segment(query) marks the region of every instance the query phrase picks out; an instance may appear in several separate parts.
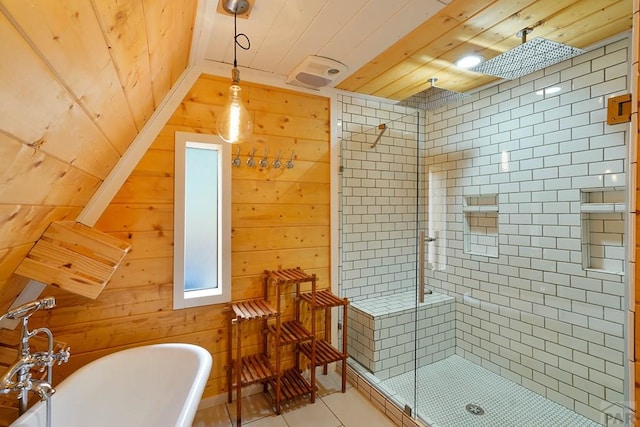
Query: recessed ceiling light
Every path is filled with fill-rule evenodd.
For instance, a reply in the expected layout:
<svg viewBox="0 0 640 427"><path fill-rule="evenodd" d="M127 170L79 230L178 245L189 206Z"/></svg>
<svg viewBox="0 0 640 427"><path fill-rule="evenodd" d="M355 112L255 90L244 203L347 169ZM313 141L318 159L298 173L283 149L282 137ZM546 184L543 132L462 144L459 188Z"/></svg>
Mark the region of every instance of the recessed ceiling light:
<svg viewBox="0 0 640 427"><path fill-rule="evenodd" d="M471 68L483 62L484 58L480 55L476 54L471 54L460 58L454 63L457 67L465 69Z"/></svg>

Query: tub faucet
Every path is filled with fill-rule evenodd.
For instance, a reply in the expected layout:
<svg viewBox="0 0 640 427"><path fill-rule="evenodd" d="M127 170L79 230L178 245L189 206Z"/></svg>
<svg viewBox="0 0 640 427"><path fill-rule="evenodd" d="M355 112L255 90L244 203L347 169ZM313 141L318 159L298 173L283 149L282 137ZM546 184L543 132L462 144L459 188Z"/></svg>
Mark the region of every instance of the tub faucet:
<svg viewBox="0 0 640 427"><path fill-rule="evenodd" d="M55 390L49 383L42 381L38 381L40 382L35 383L32 389L32 391L36 393L39 397L41 401L44 401L51 397L55 392Z"/></svg>
<svg viewBox="0 0 640 427"><path fill-rule="evenodd" d="M37 394L41 400L47 400L56 391L52 386L52 367L55 362L59 365L68 361L70 355L69 348L65 348L57 352L53 351L54 341L52 332L47 328L39 328L29 332L28 323L30 316L40 309L50 309L56 306L54 297L50 297L27 303L11 309L0 318L21 319L22 323L21 330L21 338L19 346L17 359L0 377L0 395L14 392L18 393L19 407L19 413L23 414L27 409L28 400L27 392L31 391ZM47 351L31 353L29 343L29 339L43 332L47 336L48 346ZM47 380L32 380L31 368L39 367L41 371L47 370Z"/></svg>

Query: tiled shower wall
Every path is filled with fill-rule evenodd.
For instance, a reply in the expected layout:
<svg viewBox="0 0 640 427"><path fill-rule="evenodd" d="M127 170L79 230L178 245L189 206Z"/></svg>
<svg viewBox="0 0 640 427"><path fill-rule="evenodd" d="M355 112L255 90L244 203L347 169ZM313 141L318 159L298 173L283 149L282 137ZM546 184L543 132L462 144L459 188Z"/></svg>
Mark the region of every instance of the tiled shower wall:
<svg viewBox="0 0 640 427"><path fill-rule="evenodd" d="M340 187L341 291L343 296L356 300L415 290L416 272L416 244L415 240L417 195L417 136L419 121L416 110L379 101L344 95L339 95L341 118L340 141L341 183ZM382 123L388 128L383 131L377 128Z"/></svg>
<svg viewBox="0 0 640 427"><path fill-rule="evenodd" d="M457 297L457 353L594 420L604 422L602 411L618 418L629 413L625 399L625 280L623 272L584 268L583 239L585 190L626 190L626 124L606 125L607 97L628 92L628 39L622 40L596 49L578 57L530 75L480 91L463 102L427 114L423 138L426 149L421 169L438 188L432 194L433 223L425 225L429 233L438 233L439 246L430 245L432 269L427 272L429 288ZM398 184L388 172L402 167L403 159L382 154L377 149L401 150L412 143L409 136L374 149L342 143L344 173L363 182L352 181L342 196L342 243L341 285L345 295L353 299L394 292L394 287L415 287L415 207L410 180L398 186L407 190L395 196L389 189ZM465 252L465 234L475 229L465 226L465 215L480 218L494 213L463 212L463 207L479 195L497 198L497 236L489 235L490 257ZM360 124L363 131L388 120L381 114L400 114L398 107L351 96L340 96L343 129ZM619 214L599 235L616 255L624 239ZM372 220L387 208L392 213L379 223ZM416 167L410 153L406 153L408 168ZM420 192L429 204L429 188ZM356 158L361 162L359 168L349 160ZM559 92L544 90L553 87L561 88ZM348 199L355 194L364 200Z"/></svg>

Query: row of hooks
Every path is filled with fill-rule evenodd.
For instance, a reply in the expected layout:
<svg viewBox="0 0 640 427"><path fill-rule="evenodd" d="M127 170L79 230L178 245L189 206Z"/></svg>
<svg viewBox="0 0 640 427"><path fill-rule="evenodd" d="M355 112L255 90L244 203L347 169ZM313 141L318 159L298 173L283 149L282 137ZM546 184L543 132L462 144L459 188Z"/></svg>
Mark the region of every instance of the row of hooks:
<svg viewBox="0 0 640 427"><path fill-rule="evenodd" d="M275 159L270 164L268 158L269 149L265 147L264 155L261 159L256 161L255 157L256 149L254 146L248 155L249 157L246 161L247 166L252 167L259 166L262 168L268 168L270 165L277 170L283 166L288 169L292 169L294 166L295 151L292 151L289 159L283 163L282 158L283 150L279 150ZM236 155L232 161L233 166L240 167L242 163L240 156L240 147L238 147Z"/></svg>

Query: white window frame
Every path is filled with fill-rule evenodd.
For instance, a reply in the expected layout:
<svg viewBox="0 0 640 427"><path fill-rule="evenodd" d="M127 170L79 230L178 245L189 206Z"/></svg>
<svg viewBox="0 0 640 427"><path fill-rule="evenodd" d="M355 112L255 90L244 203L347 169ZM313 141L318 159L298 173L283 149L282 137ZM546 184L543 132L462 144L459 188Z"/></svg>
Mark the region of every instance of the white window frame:
<svg viewBox="0 0 640 427"><path fill-rule="evenodd" d="M224 142L219 136L213 135L183 132L175 132L174 204L174 258L173 291L173 310L229 302L231 297L231 151L229 144ZM218 225L218 287L214 289L208 289L185 292L185 235L184 231L185 219L185 162L187 146L198 148L214 149L219 151L218 162L219 179L218 184L218 216L219 220Z"/></svg>

